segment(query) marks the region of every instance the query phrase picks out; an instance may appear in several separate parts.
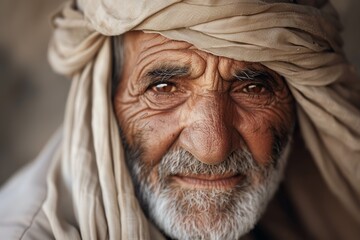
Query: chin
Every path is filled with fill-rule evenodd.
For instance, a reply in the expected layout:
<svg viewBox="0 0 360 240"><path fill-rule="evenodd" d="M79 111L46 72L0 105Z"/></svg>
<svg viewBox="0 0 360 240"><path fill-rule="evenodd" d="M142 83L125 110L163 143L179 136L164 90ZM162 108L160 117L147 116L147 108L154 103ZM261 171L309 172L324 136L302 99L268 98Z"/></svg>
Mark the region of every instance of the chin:
<svg viewBox="0 0 360 240"><path fill-rule="evenodd" d="M277 162L263 167L256 163L248 151L242 151L220 165L208 165L200 163L190 155L182 150L178 151L171 151L164 156L159 166L151 168L142 162L138 153L137 159L132 159L130 169L136 188L137 196L145 213L152 222L167 236L174 239L205 239L209 240L222 239L238 239L250 231L259 220L280 183L290 150L290 140L277 157L268 162ZM193 176L198 171L209 176L234 171L243 176L241 181L231 187L213 187L209 186L199 187L195 183L194 187L185 186L174 181L173 177L180 173L185 176L189 174ZM159 177L155 180L149 176L155 171ZM134 154L127 156L135 158Z"/></svg>

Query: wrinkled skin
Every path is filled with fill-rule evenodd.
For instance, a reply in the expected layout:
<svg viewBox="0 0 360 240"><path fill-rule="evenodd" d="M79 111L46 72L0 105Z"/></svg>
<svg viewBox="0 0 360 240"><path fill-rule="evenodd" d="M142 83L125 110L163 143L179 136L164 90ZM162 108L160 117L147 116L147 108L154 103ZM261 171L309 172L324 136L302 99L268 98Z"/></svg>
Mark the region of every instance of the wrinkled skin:
<svg viewBox="0 0 360 240"><path fill-rule="evenodd" d="M271 153L274 140L272 129L285 133L292 126L294 119L293 105L291 96L285 84L279 75L258 64L251 64L209 54L198 50L188 43L170 40L156 34L147 34L139 32L132 32L125 35L125 62L122 76L116 93L114 102L116 114L120 125L124 132L126 140L130 145L139 144L143 147L143 160L156 164L170 148L182 147L204 163L211 164L216 164L224 160L233 150L241 148L244 143L259 163L266 164ZM190 72L167 80L174 85L161 86L161 76L150 77L149 71L153 71L162 66L166 66L183 68L188 67ZM233 76L236 71L243 70L250 67L254 70L267 71L273 79L268 79L266 84L258 80L234 81ZM271 90L266 89L269 83Z"/></svg>
<svg viewBox="0 0 360 240"><path fill-rule="evenodd" d="M247 149L258 166L266 168L272 163L276 169L276 161L282 145L286 144L294 124L294 106L292 97L282 77L258 63L247 63L213 55L199 50L188 43L171 40L159 35L139 32L131 32L124 35L124 45L125 59L121 78L114 99L114 106L124 142L127 149L138 150L140 160L146 167L146 172L134 173L140 174L140 178L146 178L145 183L156 187L160 183L158 169L163 157L172 150L183 149L199 161L207 165L216 166L227 160L230 155L236 151ZM204 175L168 176L167 183L171 183L174 189L219 189L225 192L236 188L244 178L238 177ZM264 176L259 176L251 179L251 186L260 185Z"/></svg>

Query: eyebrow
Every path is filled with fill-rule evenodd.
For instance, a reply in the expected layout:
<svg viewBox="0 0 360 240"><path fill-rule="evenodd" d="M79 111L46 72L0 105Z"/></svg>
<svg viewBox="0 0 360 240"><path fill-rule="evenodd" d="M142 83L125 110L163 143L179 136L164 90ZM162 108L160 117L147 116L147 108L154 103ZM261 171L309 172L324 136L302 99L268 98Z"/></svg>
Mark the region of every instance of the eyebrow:
<svg viewBox="0 0 360 240"><path fill-rule="evenodd" d="M167 81L173 78L183 77L189 75L190 70L190 66L183 66L169 65L166 64L154 67L144 75L146 76L140 80L140 84L145 87L149 85L149 81L152 83L163 82ZM233 81L240 81L259 80L270 83L269 81L273 84L277 85L277 81L275 80L274 76L269 73L268 71L249 68L241 69L236 71L233 75Z"/></svg>
<svg viewBox="0 0 360 240"><path fill-rule="evenodd" d="M189 67L185 66L164 65L163 65L155 68L154 68L147 73L146 76L151 78L152 79L160 81L166 81L171 79L175 77L181 77L185 76L189 74Z"/></svg>
<svg viewBox="0 0 360 240"><path fill-rule="evenodd" d="M253 80L258 80L269 81L269 80L274 83L276 83L275 79L268 71L262 70L257 70L248 68L246 69L237 70L233 76L236 80L242 81Z"/></svg>

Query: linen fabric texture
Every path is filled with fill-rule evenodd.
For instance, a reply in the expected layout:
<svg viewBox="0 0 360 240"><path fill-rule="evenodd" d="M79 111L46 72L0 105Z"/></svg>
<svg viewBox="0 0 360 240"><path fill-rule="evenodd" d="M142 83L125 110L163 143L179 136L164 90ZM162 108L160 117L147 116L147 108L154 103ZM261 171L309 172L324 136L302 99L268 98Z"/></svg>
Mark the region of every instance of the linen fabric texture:
<svg viewBox="0 0 360 240"><path fill-rule="evenodd" d="M72 82L66 108L64 124L64 136L59 156L52 164L48 178L48 192L43 208L57 239L164 239L145 217L134 194L132 182L126 167L117 124L111 101L112 53L111 37L133 30L158 33L168 38L188 42L203 51L241 61L258 62L282 75L285 79L296 101L297 117L303 139L324 179L332 192L360 225L360 82L353 68L347 61L342 51L339 33L341 27L337 14L328 1L313 1L313 6L281 1L235 0L161 0L157 1L95 0L80 0L66 3L53 19L55 29L49 50L49 60L56 72L69 76ZM65 206L73 206L67 211L63 210Z"/></svg>

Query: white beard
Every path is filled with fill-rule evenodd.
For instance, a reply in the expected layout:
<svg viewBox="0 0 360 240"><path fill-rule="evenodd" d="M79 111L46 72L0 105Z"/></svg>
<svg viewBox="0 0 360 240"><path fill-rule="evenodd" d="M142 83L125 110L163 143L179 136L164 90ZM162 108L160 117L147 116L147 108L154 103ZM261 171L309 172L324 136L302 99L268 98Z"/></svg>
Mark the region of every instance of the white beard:
<svg viewBox="0 0 360 240"><path fill-rule="evenodd" d="M175 239L206 239L210 240L221 239L238 239L252 229L260 218L270 200L273 196L282 178L283 173L290 150L290 140L277 159L277 164L270 164L266 167L257 165L248 151L244 150L238 153L230 163L219 166L209 166L203 171L199 164L204 165L186 154L185 158L192 158L184 160L184 150L172 151L165 155L162 161L166 165L164 172L160 165L159 170L160 182L150 185L148 180L140 179L135 179L138 185L138 197L144 209L155 224L168 236ZM199 171L209 174L217 174L231 170L235 167L239 168L241 172L246 175L246 179L241 185L229 190L217 189L186 189L166 183L166 175L173 174ZM132 168L134 176L144 176L144 167L136 161ZM183 162L188 163L183 166ZM232 166L236 164L241 166Z"/></svg>

